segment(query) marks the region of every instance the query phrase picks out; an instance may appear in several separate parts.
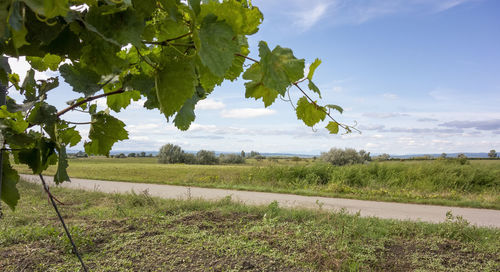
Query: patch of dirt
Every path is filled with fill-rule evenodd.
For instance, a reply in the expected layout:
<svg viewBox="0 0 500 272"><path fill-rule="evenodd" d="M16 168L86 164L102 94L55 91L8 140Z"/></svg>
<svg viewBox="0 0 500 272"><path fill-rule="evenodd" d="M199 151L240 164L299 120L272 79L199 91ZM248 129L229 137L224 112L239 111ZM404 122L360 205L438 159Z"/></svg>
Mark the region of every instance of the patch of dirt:
<svg viewBox="0 0 500 272"><path fill-rule="evenodd" d="M459 242L451 240L444 240L432 245L419 241L399 240L385 245L384 251L379 253L378 259L382 262L375 265L377 270L386 271L411 271L427 267L428 263L421 256L431 255L435 258L439 260L439 264L444 270L465 271L477 271L479 265L491 261L500 263L500 256L495 256L492 254L484 254L468 248L463 248Z"/></svg>
<svg viewBox="0 0 500 272"><path fill-rule="evenodd" d="M26 244L17 244L12 246L0 248L0 271L33 271L44 266L56 265L65 262L61 256L60 249L55 247L50 244L46 244L43 242L38 241Z"/></svg>

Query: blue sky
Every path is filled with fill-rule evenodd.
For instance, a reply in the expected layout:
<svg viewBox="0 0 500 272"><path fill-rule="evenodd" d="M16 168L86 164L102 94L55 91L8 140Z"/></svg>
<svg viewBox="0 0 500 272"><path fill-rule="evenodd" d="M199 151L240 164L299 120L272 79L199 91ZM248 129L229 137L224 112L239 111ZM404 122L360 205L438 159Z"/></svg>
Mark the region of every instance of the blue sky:
<svg viewBox="0 0 500 272"><path fill-rule="evenodd" d="M244 81L226 82L196 108L197 118L190 130L183 132L176 129L163 118L159 111L146 111L138 102L116 116L125 122L130 133L130 139L116 144L113 150L158 150L161 145L168 143L178 144L187 150L248 151L318 154L333 147L364 149L373 153L405 154L420 153L487 152L491 149L500 150L500 17L500 2L495 0L361 0L357 1L341 0L253 0L253 4L260 8L265 18L259 32L250 38L252 54L256 54L258 41L265 40L272 48L276 45L292 48L296 56L310 63L316 58L323 60L315 75L315 82L322 90L324 103L340 104L346 111L336 119L347 124L357 123L362 134L328 135L322 125L315 131L298 121L290 104L280 100L266 109L262 102L244 98ZM71 99L68 85L63 84L48 97L60 108L64 108L64 101ZM73 121L88 121L88 116L74 112L65 117ZM25 70L25 64L11 60L17 71ZM83 136L88 133L88 126L79 126ZM294 101L299 98L297 91L291 91ZM104 108L105 102L100 100L99 105Z"/></svg>

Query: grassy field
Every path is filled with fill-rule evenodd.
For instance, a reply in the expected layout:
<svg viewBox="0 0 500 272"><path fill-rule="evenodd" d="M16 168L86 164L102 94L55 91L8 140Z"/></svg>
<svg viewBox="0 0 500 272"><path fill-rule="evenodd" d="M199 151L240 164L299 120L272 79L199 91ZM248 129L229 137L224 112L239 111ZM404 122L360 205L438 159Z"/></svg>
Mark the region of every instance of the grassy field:
<svg viewBox="0 0 500 272"><path fill-rule="evenodd" d="M295 161L282 159L257 161L249 159L245 165L185 165L181 164L169 165L156 163L156 158L127 158L123 159L96 157L85 159L70 159L69 175L73 177L95 179L183 185L287 193L387 201L419 203L471 207L500 209L500 160L473 160L464 165L455 160L373 162L366 165L356 165L337 167L307 160ZM54 175L55 167L50 167L45 174ZM22 173L29 173L29 169L25 167L17 167Z"/></svg>
<svg viewBox="0 0 500 272"><path fill-rule="evenodd" d="M177 201L152 198L146 193L127 195L114 195L57 188L53 188L52 193L65 204L60 209L91 271L446 271L500 271L500 229L472 228L464 221L451 215L445 224L432 224L364 218L340 212L332 213L282 209L274 203L266 207L251 207L234 203L227 199L217 202L207 202L199 200ZM4 216L0 221L0 271L79 271L79 264L64 236L62 228L39 185L21 182L19 186L22 196L16 211L5 210Z"/></svg>

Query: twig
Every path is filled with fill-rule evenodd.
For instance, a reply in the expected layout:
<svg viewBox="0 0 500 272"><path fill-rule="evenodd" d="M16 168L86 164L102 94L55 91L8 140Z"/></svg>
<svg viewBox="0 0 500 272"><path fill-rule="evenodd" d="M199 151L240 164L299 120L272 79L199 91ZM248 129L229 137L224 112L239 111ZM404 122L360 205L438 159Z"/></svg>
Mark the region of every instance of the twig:
<svg viewBox="0 0 500 272"><path fill-rule="evenodd" d="M70 106L64 109L57 113L57 117L59 117L69 111L83 104L103 97L107 97L107 96L121 93L125 92L123 88L121 88L119 89L111 92L89 97Z"/></svg>
<svg viewBox="0 0 500 272"><path fill-rule="evenodd" d="M309 97L309 96L298 84L304 81L306 79L305 78L297 81L291 84L293 85L299 89L304 95L309 102L313 104L316 108L324 112L331 120L335 122L341 127L348 132L351 132L351 130L354 130L360 133L362 132L353 126L346 125L341 123L337 121L331 116L330 112L324 109L324 107L319 106L314 100ZM252 61L256 63L260 63L259 61L250 57L237 53L235 55ZM289 98L291 104L291 100L289 96ZM291 106L295 109L293 105Z"/></svg>
<svg viewBox="0 0 500 272"><path fill-rule="evenodd" d="M70 124L79 125L83 125L92 124L92 122L76 122L66 121L66 123Z"/></svg>
<svg viewBox="0 0 500 272"><path fill-rule="evenodd" d="M161 45L163 46L168 45L169 42L181 39L192 34L192 32L188 32L180 36L173 38L162 41L142 41L142 43L146 44Z"/></svg>
<svg viewBox="0 0 500 272"><path fill-rule="evenodd" d="M39 176L42 182L44 188L46 192L47 192L53 207L57 214L59 219L61 222L66 233L66 234L70 241L73 247L73 250L75 254L78 258L84 271L86 272L88 271L79 253L76 245L73 240L69 231L57 207L57 205L52 194L49 193L49 190L47 185L42 175L40 173Z"/></svg>

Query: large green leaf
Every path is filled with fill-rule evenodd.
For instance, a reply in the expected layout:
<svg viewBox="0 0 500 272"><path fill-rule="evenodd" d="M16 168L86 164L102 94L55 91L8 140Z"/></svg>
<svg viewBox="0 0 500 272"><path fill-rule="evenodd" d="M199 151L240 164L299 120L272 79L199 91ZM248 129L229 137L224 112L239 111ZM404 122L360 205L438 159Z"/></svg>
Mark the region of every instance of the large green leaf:
<svg viewBox="0 0 500 272"><path fill-rule="evenodd" d="M325 119L326 115L326 113L323 109L316 105L312 103L310 103L306 97L303 97L299 99L297 103L296 112L298 119L302 120L307 126L313 126L319 122Z"/></svg>
<svg viewBox="0 0 500 272"><path fill-rule="evenodd" d="M99 33L108 38L113 40L122 45L132 44L136 46L142 46L141 40L141 36L145 26L145 23L142 17L134 9L126 9L125 11L117 12L113 6L109 5L104 5L91 7L85 17L85 21L97 29Z"/></svg>
<svg viewBox="0 0 500 272"><path fill-rule="evenodd" d="M19 180L19 176L16 170L13 169L10 163L9 152L3 152L2 163L1 197L1 200L5 202L12 210L14 210L20 197L19 193L16 186Z"/></svg>
<svg viewBox="0 0 500 272"><path fill-rule="evenodd" d="M57 110L54 106L50 105L45 102L40 102L35 105L28 118L28 122L33 125L41 125L45 124L49 125L55 123L57 120Z"/></svg>
<svg viewBox="0 0 500 272"><path fill-rule="evenodd" d="M258 27L261 23L263 19L263 15L258 8L254 7L249 8L244 4L239 1L232 0L220 2L216 1L205 1L203 5L201 5L201 11L198 17L200 18L204 18L210 14L216 15L219 19L224 21L233 28L234 33L239 34L251 35L258 31Z"/></svg>
<svg viewBox="0 0 500 272"><path fill-rule="evenodd" d="M217 17L211 14L204 18L198 35L199 39L199 55L202 62L214 75L222 77L231 66L236 53L240 53L240 49L234 33L231 28L227 23L221 21L217 21Z"/></svg>
<svg viewBox="0 0 500 272"><path fill-rule="evenodd" d="M259 44L259 55L261 59L260 63L262 68L263 80L264 85L268 87L276 90L283 95L288 87L303 77L304 73L305 62L304 59L298 59L297 60L290 49L278 46L271 52L266 42L262 41Z"/></svg>
<svg viewBox="0 0 500 272"><path fill-rule="evenodd" d="M262 79L262 71L260 63L255 63L248 69L247 69L243 75L243 79L250 80L252 81L245 83L246 90L245 95L246 99L251 97L257 99L255 100L262 98L265 106L266 107L270 106L276 99L279 93L276 90L269 88L263 84Z"/></svg>
<svg viewBox="0 0 500 272"><path fill-rule="evenodd" d="M125 125L123 122L110 115L103 112L96 113L92 117L92 122L89 133L89 139L92 141L84 143L85 152L90 155L104 155L108 156L111 149L114 144L118 141L128 139L128 132L124 129Z"/></svg>
<svg viewBox="0 0 500 272"><path fill-rule="evenodd" d="M101 78L101 76L92 70L86 67L83 67L79 64L69 65L71 64L63 64L59 70L66 82L72 86L74 91L77 92L82 93L86 96L90 96L94 94L101 89L101 86L98 84Z"/></svg>
<svg viewBox="0 0 500 272"><path fill-rule="evenodd" d="M113 95L107 96L107 104L109 108L116 112L120 112L121 109L124 109L129 106L132 100L134 101L138 101L141 97L141 93L138 91L133 90L129 91L126 91L122 93Z"/></svg>
<svg viewBox="0 0 500 272"><path fill-rule="evenodd" d="M198 92L195 92L192 98L188 99L181 108L177 114L174 120L174 122L175 126L181 130L185 130L189 129L190 125L195 119L195 115L194 111L196 103L200 100L200 95L199 97ZM201 89L200 91L204 92L202 88L201 87L197 87L197 89Z"/></svg>
<svg viewBox="0 0 500 272"><path fill-rule="evenodd" d="M197 78L196 76L193 62L191 58L181 57L166 57L161 70L157 73L155 83L156 81L156 87L158 99L162 113L168 118L178 111L187 100L193 96L197 82Z"/></svg>
<svg viewBox="0 0 500 272"><path fill-rule="evenodd" d="M66 151L66 147L65 146L61 146L59 147L58 156L58 163L57 170L54 176L54 182L57 184L61 183L65 181L70 181L70 178L67 172L68 164Z"/></svg>

